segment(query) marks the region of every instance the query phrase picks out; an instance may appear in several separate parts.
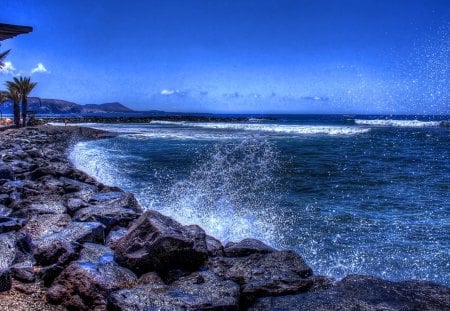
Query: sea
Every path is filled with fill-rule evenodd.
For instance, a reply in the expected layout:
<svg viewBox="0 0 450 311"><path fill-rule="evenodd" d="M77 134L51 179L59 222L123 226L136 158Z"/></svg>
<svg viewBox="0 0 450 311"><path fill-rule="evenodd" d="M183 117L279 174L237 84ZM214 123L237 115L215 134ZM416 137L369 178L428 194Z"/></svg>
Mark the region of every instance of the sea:
<svg viewBox="0 0 450 311"><path fill-rule="evenodd" d="M368 274L391 280L422 279L450 286L450 137L449 116L288 115L272 115L267 118L252 115L244 122L187 122L153 121L147 124L82 124L86 126L120 133L115 138L77 143L71 151L70 158L74 165L104 183L117 186L134 193L144 208L157 210L185 224L198 224L209 234L218 238L224 243L249 238L259 239L278 249L293 249L301 255L317 274L332 276L338 279L350 274Z"/></svg>

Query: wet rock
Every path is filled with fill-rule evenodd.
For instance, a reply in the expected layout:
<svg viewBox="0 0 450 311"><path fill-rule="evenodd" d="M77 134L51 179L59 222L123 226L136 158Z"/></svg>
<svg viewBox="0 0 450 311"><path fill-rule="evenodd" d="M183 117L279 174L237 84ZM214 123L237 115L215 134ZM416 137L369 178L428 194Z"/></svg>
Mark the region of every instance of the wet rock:
<svg viewBox="0 0 450 311"><path fill-rule="evenodd" d="M1 204L0 205L0 217L6 217L10 215L11 215L12 211L13 210Z"/></svg>
<svg viewBox="0 0 450 311"><path fill-rule="evenodd" d="M109 293L120 288L128 288L137 284L137 278L131 271L118 265L113 259L112 250L104 246L87 243L82 252L80 260L70 263L65 269L54 281L52 285L47 292L47 299L52 303L61 304L68 308L76 308L80 310L90 310L95 309L102 310L106 309L107 300Z"/></svg>
<svg viewBox="0 0 450 311"><path fill-rule="evenodd" d="M117 243L126 233L127 232L127 228L121 227L117 227L112 230L111 230L106 238L105 242L107 246L114 250Z"/></svg>
<svg viewBox="0 0 450 311"><path fill-rule="evenodd" d="M11 289L12 285L11 273L9 269L0 269L0 292L2 292L7 291Z"/></svg>
<svg viewBox="0 0 450 311"><path fill-rule="evenodd" d="M0 269L4 269L8 268L12 265L18 263L29 260L31 257L31 246L29 237L26 234L18 232L9 232L0 234Z"/></svg>
<svg viewBox="0 0 450 311"><path fill-rule="evenodd" d="M214 238L214 237L207 235L206 238L205 237L207 247L208 255L213 257L216 256L224 256L224 249L222 244L219 240Z"/></svg>
<svg viewBox="0 0 450 311"><path fill-rule="evenodd" d="M116 207L102 206L96 205L98 206L90 206L80 209L74 214L73 219L77 221L96 221L101 223L105 225L108 230L114 226L128 226L129 223L140 216L138 213L131 209L120 207Z"/></svg>
<svg viewBox="0 0 450 311"><path fill-rule="evenodd" d="M85 207L88 205L82 199L78 198L69 198L66 203L67 212L72 215L81 208Z"/></svg>
<svg viewBox="0 0 450 311"><path fill-rule="evenodd" d="M102 224L94 222L71 222L70 224L59 232L45 236L35 241L34 257L39 265L45 265L58 264L63 265L72 260L77 256L81 243L88 242L93 242L104 243L104 227Z"/></svg>
<svg viewBox="0 0 450 311"><path fill-rule="evenodd" d="M236 243L231 242L226 245L224 249L226 256L231 257L236 257L247 256L256 253L262 254L274 252L276 250L269 246L258 240L248 238Z"/></svg>
<svg viewBox="0 0 450 311"><path fill-rule="evenodd" d="M0 233L1 233L20 230L25 224L25 219L20 218L4 217L0 217Z"/></svg>
<svg viewBox="0 0 450 311"><path fill-rule="evenodd" d="M210 258L208 264L209 269L219 276L236 282L241 285L241 291L244 298L244 303L249 303L256 297L268 295L278 295L308 291L313 285L313 280L308 277L312 276L312 269L307 266L303 259L297 253L290 251L278 251L265 254L255 254L245 257L236 257L232 258L226 257L220 257Z"/></svg>
<svg viewBox="0 0 450 311"><path fill-rule="evenodd" d="M27 222L22 231L26 232L30 235L32 239L38 239L50 234L61 231L65 227L71 222L71 217L67 214L44 214L42 215L34 215L29 218Z"/></svg>
<svg viewBox="0 0 450 311"><path fill-rule="evenodd" d="M114 207L123 207L134 210L136 212L141 213L142 210L139 204L133 194L125 192L113 191L105 192L99 193L95 195L90 198L89 203L93 205L107 206L111 208Z"/></svg>
<svg viewBox="0 0 450 311"><path fill-rule="evenodd" d="M14 180L15 178L14 172L13 171L10 165L2 163L0 163L0 181L1 179L6 180Z"/></svg>
<svg viewBox="0 0 450 311"><path fill-rule="evenodd" d="M332 289L309 293L294 295L275 297L267 297L258 299L248 310L353 310L450 310L450 288L428 282L416 281L392 282L368 276L350 275L339 282Z"/></svg>
<svg viewBox="0 0 450 311"><path fill-rule="evenodd" d="M14 210L12 214L18 217L31 217L32 215L55 214L65 214L66 210L62 200L52 201L50 200L45 202L37 202L23 201L19 204L14 206Z"/></svg>
<svg viewBox="0 0 450 311"><path fill-rule="evenodd" d="M11 271L13 278L20 281L24 283L30 283L35 281L35 275L33 265L34 264L30 261L26 261L21 263L16 264L11 267Z"/></svg>
<svg viewBox="0 0 450 311"><path fill-rule="evenodd" d="M117 262L127 267L140 274L150 271L165 271L178 268L192 271L196 269L204 262L207 257L206 241L203 239L205 235L203 229L190 227L186 229L180 224L174 220L155 211L147 211L131 225L125 236L116 243L115 256Z"/></svg>
<svg viewBox="0 0 450 311"><path fill-rule="evenodd" d="M45 166L47 167L39 167L34 170L31 172L31 176L32 180L36 180L45 176L59 177L60 176L56 169L55 168L50 166Z"/></svg>
<svg viewBox="0 0 450 311"><path fill-rule="evenodd" d="M210 272L195 272L188 276L180 279L169 285L165 285L158 282L142 285L132 289L115 291L111 296L109 308L112 310L238 310L239 302L239 286L235 283L231 281L222 280Z"/></svg>

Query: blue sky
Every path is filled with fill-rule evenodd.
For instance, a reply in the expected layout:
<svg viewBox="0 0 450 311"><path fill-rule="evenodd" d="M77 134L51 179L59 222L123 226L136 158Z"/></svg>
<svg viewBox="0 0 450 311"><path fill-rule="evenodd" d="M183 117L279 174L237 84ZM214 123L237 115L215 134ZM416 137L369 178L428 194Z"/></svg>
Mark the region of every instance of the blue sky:
<svg viewBox="0 0 450 311"><path fill-rule="evenodd" d="M449 56L450 52L450 0L395 0L252 0L192 0L128 1L106 0L91 1L21 0L2 0L0 22L28 25L34 28L33 33L2 42L1 50L12 48L7 67L0 74L0 84L17 74L30 75L39 83L33 95L48 98L64 99L82 104L118 101L137 110L279 113L419 113L450 114Z"/></svg>

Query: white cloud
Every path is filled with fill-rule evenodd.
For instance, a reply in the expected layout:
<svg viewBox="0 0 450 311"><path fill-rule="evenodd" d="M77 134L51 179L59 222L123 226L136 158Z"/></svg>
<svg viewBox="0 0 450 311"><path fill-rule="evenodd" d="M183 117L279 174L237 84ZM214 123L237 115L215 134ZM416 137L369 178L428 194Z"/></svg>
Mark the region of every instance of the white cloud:
<svg viewBox="0 0 450 311"><path fill-rule="evenodd" d="M10 61L6 61L5 60L4 65L1 69L0 67L0 72L4 74L11 74L13 75L15 73L16 69Z"/></svg>
<svg viewBox="0 0 450 311"><path fill-rule="evenodd" d="M178 91L168 89L164 89L162 90L161 90L160 94L163 95L167 95L165 96L172 95L178 92Z"/></svg>
<svg viewBox="0 0 450 311"><path fill-rule="evenodd" d="M38 63L36 67L31 70L31 74L38 73L49 73L49 72L46 68L42 63Z"/></svg>

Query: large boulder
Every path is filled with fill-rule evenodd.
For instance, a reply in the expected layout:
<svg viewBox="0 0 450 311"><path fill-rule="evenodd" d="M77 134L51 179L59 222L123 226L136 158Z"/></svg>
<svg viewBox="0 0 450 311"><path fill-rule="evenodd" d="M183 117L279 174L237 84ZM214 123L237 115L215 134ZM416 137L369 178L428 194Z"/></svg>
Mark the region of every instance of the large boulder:
<svg viewBox="0 0 450 311"><path fill-rule="evenodd" d="M115 258L117 262L127 267L140 274L150 271L167 271L173 269L183 269L193 271L203 264L207 257L207 250L205 238L205 233L199 226L192 226L184 227L174 220L155 211L147 211L132 224L125 236L116 243L115 250Z"/></svg>
<svg viewBox="0 0 450 311"><path fill-rule="evenodd" d="M137 212L132 209L122 207L112 206L113 207L105 206L88 206L80 209L74 214L73 219L77 221L88 222L96 221L101 223L105 225L108 230L117 225L127 227L129 223L140 216Z"/></svg>
<svg viewBox="0 0 450 311"><path fill-rule="evenodd" d="M99 206L112 208L113 207L123 207L134 210L136 212L141 213L142 210L138 202L133 194L125 192L117 191L110 191L108 192L102 192L92 196L89 201L90 204Z"/></svg>
<svg viewBox="0 0 450 311"><path fill-rule="evenodd" d="M8 232L6 233L0 234L0 269L4 269L8 268L12 265L18 263L31 259L31 245L29 237L26 234L18 232Z"/></svg>
<svg viewBox="0 0 450 311"><path fill-rule="evenodd" d="M236 257L247 256L256 253L264 254L269 253L276 251L275 249L267 245L260 241L255 239L248 238L236 243L231 242L227 243L224 249L226 256L232 257Z"/></svg>
<svg viewBox="0 0 450 311"><path fill-rule="evenodd" d="M109 294L114 290L132 287L137 284L137 278L134 273L114 262L112 250L105 246L91 243L85 243L80 254L80 259L69 264L65 269L54 281L52 285L47 292L47 298L49 302L56 304L61 304L69 309L88 310L105 310L107 305L107 299Z"/></svg>
<svg viewBox="0 0 450 311"><path fill-rule="evenodd" d="M298 254L292 251L277 251L264 254L257 253L246 257L218 257L210 258L208 262L208 268L219 276L226 279L234 281L241 285L241 290L245 303L253 301L256 297L268 295L278 295L302 292L306 291L313 287L312 271Z"/></svg>
<svg viewBox="0 0 450 311"><path fill-rule="evenodd" d="M450 310L450 288L424 281L413 281L393 282L384 280L369 276L351 275L339 282L331 289L308 293L276 297L266 297L258 299L249 309L253 311L260 310L309 310L313 311L326 310L402 310Z"/></svg>
<svg viewBox="0 0 450 311"><path fill-rule="evenodd" d="M239 306L239 287L235 282L220 279L212 273L203 271L205 272L196 272L180 279L169 285L156 281L152 277L152 282L130 289L116 291L111 295L109 308L112 310L174 310L238 310Z"/></svg>

